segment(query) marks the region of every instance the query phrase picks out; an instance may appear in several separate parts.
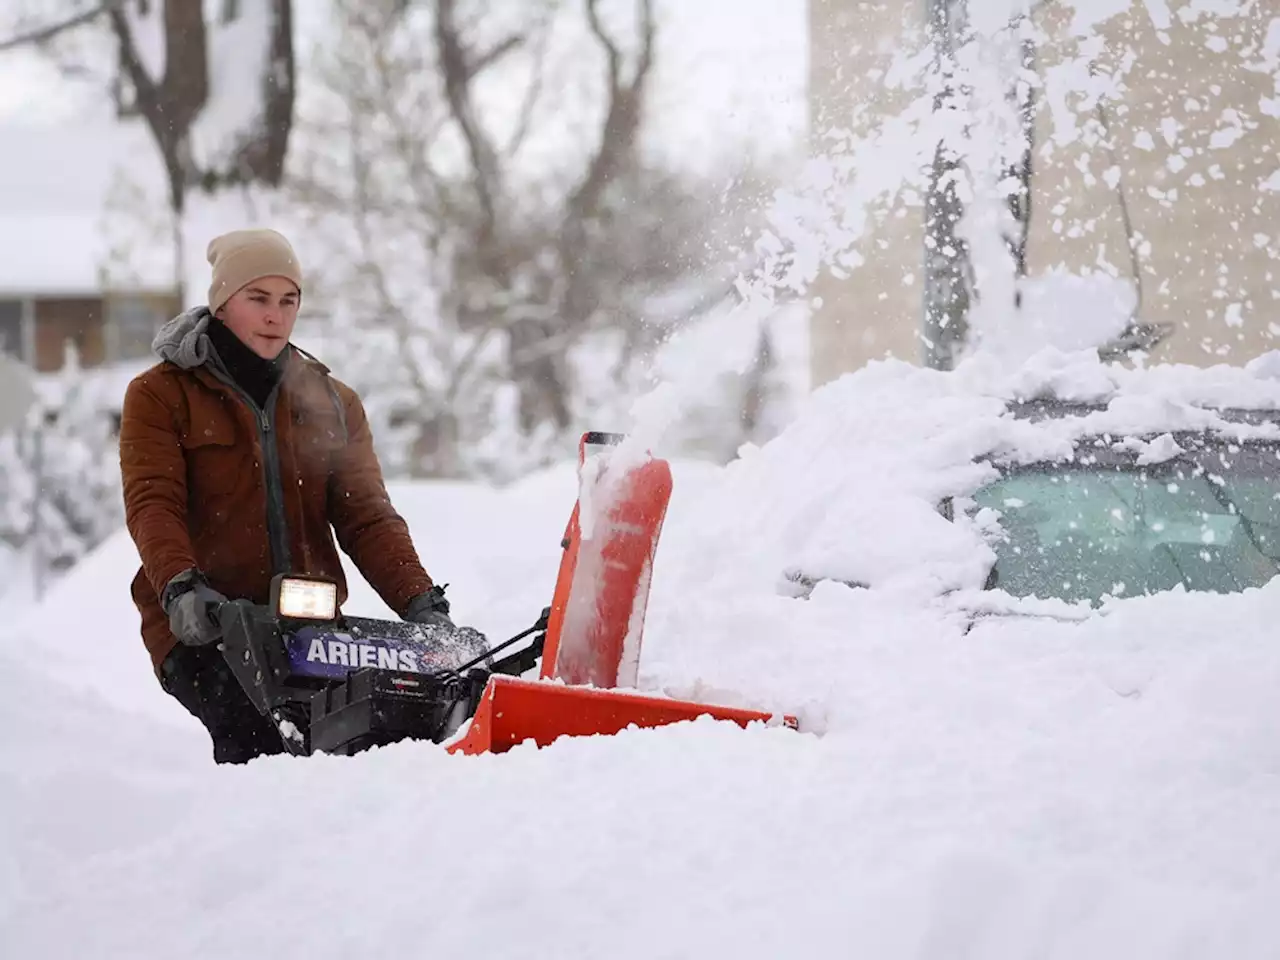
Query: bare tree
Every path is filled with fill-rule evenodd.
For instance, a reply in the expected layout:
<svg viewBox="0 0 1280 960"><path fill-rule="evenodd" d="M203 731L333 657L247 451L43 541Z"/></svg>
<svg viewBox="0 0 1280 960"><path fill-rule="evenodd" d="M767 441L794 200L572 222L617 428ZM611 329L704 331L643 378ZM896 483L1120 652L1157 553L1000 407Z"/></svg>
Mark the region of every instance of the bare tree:
<svg viewBox="0 0 1280 960"><path fill-rule="evenodd" d="M317 116L299 120L306 139L295 184L300 204L332 246L325 301L344 314L335 327L348 333L360 317L371 332L344 340L345 370L366 366L390 434L401 429L414 452L401 467L416 473L455 474L485 469L460 451L462 433L473 441L510 417L503 456L537 458L539 449L561 442L586 401L585 379L600 387L626 374L628 362L667 333L671 316L662 309L678 302L695 312L729 289L726 264L708 241L724 206L708 200L716 191L648 160L640 148L646 92L654 64L656 27L652 0L634 0L627 24L605 20L595 0L566 5L544 1L494 8L465 0L413 3L396 0L339 0L335 8L343 43L328 50L320 74L327 94ZM562 77L586 56L597 64L585 92ZM577 27L580 45L549 52Z"/></svg>
<svg viewBox="0 0 1280 960"><path fill-rule="evenodd" d="M187 190L196 185L207 189L253 182L277 187L281 182L293 111L295 73L292 34L292 0L269 0L269 15L264 25L269 32L269 51L260 64L261 105L257 124L234 133L235 143L225 150L198 157L192 147L193 128L211 97L209 32L203 0L164 0L162 9L163 73L157 77L150 73L139 48L138 33L145 19L155 15L148 0L136 0L136 17L124 3L111 6L107 15L119 49L121 70L137 109L145 119L162 156L168 175L171 206L181 215Z"/></svg>
<svg viewBox="0 0 1280 960"><path fill-rule="evenodd" d="M122 113L139 113L147 124L167 170L170 207L179 218L184 211L187 191L253 183L277 188L281 184L294 111L295 79L292 0L262 0L251 9L261 27L262 37L244 37L250 48L256 38L262 46L243 66L256 72L259 88L257 110L245 111L253 117L244 127L226 131L204 131L215 146L201 150L192 144L209 107L222 93L211 84L214 33L250 16L251 11L235 0L225 0L215 12L201 0L105 0L79 12L68 2L64 15L0 41L0 52L24 46L38 47L58 57L57 43L89 30L110 38L116 50L116 68L110 82ZM152 51L146 46L153 36L160 36L160 48ZM151 64L164 64L158 73Z"/></svg>

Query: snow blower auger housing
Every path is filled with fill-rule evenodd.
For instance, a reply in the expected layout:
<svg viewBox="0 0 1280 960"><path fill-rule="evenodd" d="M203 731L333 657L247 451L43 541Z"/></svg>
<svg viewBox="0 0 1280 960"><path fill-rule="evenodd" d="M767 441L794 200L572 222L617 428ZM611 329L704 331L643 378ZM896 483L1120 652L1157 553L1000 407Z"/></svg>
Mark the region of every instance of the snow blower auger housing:
<svg viewBox="0 0 1280 960"><path fill-rule="evenodd" d="M646 455L615 463L609 453L623 443L622 435L588 432L579 443L580 492L562 539L563 554L552 600L532 627L491 649L483 635L469 628L447 629L341 615L336 608L336 587L331 582L309 577L277 576L266 607L236 600L222 607L223 653L238 680L257 708L274 719L290 752L348 754L404 739L423 739L446 745L450 753L502 752L526 740L544 746L563 736L613 735L629 726L652 727L707 716L741 725L763 722L799 729L794 717L645 695L635 690L644 617L656 548L673 485L669 464ZM495 655L531 637L530 643L500 659ZM538 679L524 677L540 666Z"/></svg>

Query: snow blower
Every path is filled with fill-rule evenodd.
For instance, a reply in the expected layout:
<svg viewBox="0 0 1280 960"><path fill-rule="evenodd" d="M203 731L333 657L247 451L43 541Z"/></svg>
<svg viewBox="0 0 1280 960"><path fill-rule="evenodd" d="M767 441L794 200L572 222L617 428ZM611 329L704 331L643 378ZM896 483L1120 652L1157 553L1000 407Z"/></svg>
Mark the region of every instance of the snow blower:
<svg viewBox="0 0 1280 960"><path fill-rule="evenodd" d="M759 722L799 729L795 717L643 694L636 690L643 624L657 545L672 490L670 464L647 455L632 463L610 462L623 436L589 431L579 442L580 492L562 538L562 558L551 602L531 627L491 649L484 635L470 628L449 629L342 615L337 609L335 583L307 576L276 576L267 606L233 601L221 608L224 658L257 709L273 718L289 751L302 755L319 752L347 755L404 739L429 740L461 755L503 751L529 741L543 747L564 736L612 735L628 727L655 727L705 716L743 726ZM527 645L501 657L497 655L527 639Z"/></svg>

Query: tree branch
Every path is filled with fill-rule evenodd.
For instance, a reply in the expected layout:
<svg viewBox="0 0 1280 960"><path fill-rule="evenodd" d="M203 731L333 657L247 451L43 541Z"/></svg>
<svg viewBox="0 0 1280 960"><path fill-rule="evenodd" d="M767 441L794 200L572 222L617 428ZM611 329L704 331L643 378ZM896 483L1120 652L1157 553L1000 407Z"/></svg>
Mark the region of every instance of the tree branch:
<svg viewBox="0 0 1280 960"><path fill-rule="evenodd" d="M589 163L583 181L569 198L561 231L559 254L568 276L562 307L566 321L572 324L583 324L595 309L587 293L589 285L579 266L588 248L589 224L597 218L605 190L626 163L631 161L642 116L642 103L645 86L653 61L655 27L652 0L640 0L641 22L641 46L635 74L628 83L622 80L622 55L617 46L604 30L598 15L598 0L587 0L586 11L590 30L606 51L609 100L596 153Z"/></svg>
<svg viewBox="0 0 1280 960"><path fill-rule="evenodd" d="M481 209L480 240L485 245L491 242L496 226L496 198L499 174L496 154L474 113L469 84L473 71L468 65L455 21L455 0L438 0L435 22L435 30L440 69L443 77L447 102L466 143L472 166L472 183Z"/></svg>
<svg viewBox="0 0 1280 960"><path fill-rule="evenodd" d="M136 44L130 23L121 4L112 7L107 11L121 51L121 65L134 89L138 106L160 150L169 180L171 209L180 216L184 209L186 189L194 180L188 141L191 124L206 102L209 86L205 21L200 0L170 0L164 4L163 19L166 67L164 76L158 80L147 73Z"/></svg>
<svg viewBox="0 0 1280 960"><path fill-rule="evenodd" d="M358 122L353 118L350 127L350 159L356 197L352 219L361 254L362 272L372 283L381 308L381 315L388 319L401 352L412 387L424 410L432 410L432 416L457 421L455 406L467 378L482 355L495 329L491 327L479 331L461 357L453 358L451 349L456 340L406 311L392 293L383 260L374 248L374 229L370 222L370 212L378 208L373 196L369 162L365 154ZM414 337L421 338L430 354L445 368L445 385L442 392L431 385L413 346ZM428 258L434 257L434 248L429 240Z"/></svg>
<svg viewBox="0 0 1280 960"><path fill-rule="evenodd" d="M523 98L515 131L506 147L504 155L509 158L514 157L527 137L531 128L534 109L541 94L544 78L544 69L550 33L546 22L541 24L534 53L533 74Z"/></svg>
<svg viewBox="0 0 1280 960"><path fill-rule="evenodd" d="M88 24L123 4L125 0L106 0L95 7L55 23L21 33L0 42L0 54L23 46L44 44L65 32Z"/></svg>
<svg viewBox="0 0 1280 960"><path fill-rule="evenodd" d="M160 85L165 107L165 123L180 130L183 138L207 101L209 92L208 56L203 5L201 0L166 0L163 6L165 69Z"/></svg>
<svg viewBox="0 0 1280 960"><path fill-rule="evenodd" d="M1017 181L1017 189L1006 198L1015 224L1015 233L1006 239L1014 261L1016 276L1020 282L1027 276L1027 254L1032 212L1032 181L1034 170L1036 99L1035 87L1029 74L1034 74L1036 63L1036 51L1034 40L1028 34L1019 41L1020 54L1019 72L1010 94L1013 106L1017 113L1022 141L1020 156L1007 172ZM1016 31L1022 32L1025 26L1025 17L1019 17L1013 24ZM1023 293L1020 285L1015 292L1015 305L1020 307Z"/></svg>
<svg viewBox="0 0 1280 960"><path fill-rule="evenodd" d="M399 28L396 18L361 18L356 23L369 49L371 90L366 104L361 107L386 122L392 147L405 166L407 185L421 219L414 232L422 238L431 257L437 253L442 223L453 222L458 218L457 206L451 194L451 186L431 164L430 149L447 121L443 112L420 106L415 97L413 110L399 106L405 96L406 74L417 75L425 72L415 64L407 67L388 54L388 36Z"/></svg>
<svg viewBox="0 0 1280 960"><path fill-rule="evenodd" d="M963 6L956 0L930 0L928 34L933 50L935 71L940 85L933 99L934 117L949 115L962 132L946 123L936 145L925 202L924 299L924 363L932 369L951 369L967 343L973 272L968 244L958 230L966 209L958 186L964 166L953 137L967 137L961 118L970 90L964 81L957 83L955 53L967 31Z"/></svg>
<svg viewBox="0 0 1280 960"><path fill-rule="evenodd" d="M390 319L400 343L407 344L413 324L392 293L381 258L374 249L374 230L369 221L370 212L373 207L369 164L361 147L361 135L358 118L353 117L350 126L350 155L354 192L352 215L354 232L359 243L364 274L372 281L376 295L380 303L382 316ZM430 397L431 391L417 365L410 363L410 373L415 391L422 397ZM434 332L420 327L417 332L430 342L433 353L443 349L445 345L438 341L434 342Z"/></svg>
<svg viewBox="0 0 1280 960"><path fill-rule="evenodd" d="M237 171L243 178L278 187L283 179L294 110L296 91L296 61L293 43L293 0L270 0L272 25L268 67L262 76L263 110L261 126L238 153Z"/></svg>
<svg viewBox="0 0 1280 960"><path fill-rule="evenodd" d="M146 120L162 156L169 182L171 210L180 215L184 209L186 172L177 148L178 132L174 125L167 122L165 106L156 82L146 72L137 49L128 20L120 4L113 4L107 12L120 49L121 66L133 87L138 109Z"/></svg>
<svg viewBox="0 0 1280 960"><path fill-rule="evenodd" d="M469 65L466 78L467 83L505 55L523 44L526 38L519 34L508 37L486 53L480 55Z"/></svg>
<svg viewBox="0 0 1280 960"><path fill-rule="evenodd" d="M609 90L609 102L598 148L583 181L569 200L569 217L580 220L594 216L604 189L631 152L640 123L644 85L653 62L655 27L652 0L641 0L641 49L635 74L628 84L622 81L622 56L617 46L605 32L598 16L598 0L587 0L587 17L591 31L606 50Z"/></svg>

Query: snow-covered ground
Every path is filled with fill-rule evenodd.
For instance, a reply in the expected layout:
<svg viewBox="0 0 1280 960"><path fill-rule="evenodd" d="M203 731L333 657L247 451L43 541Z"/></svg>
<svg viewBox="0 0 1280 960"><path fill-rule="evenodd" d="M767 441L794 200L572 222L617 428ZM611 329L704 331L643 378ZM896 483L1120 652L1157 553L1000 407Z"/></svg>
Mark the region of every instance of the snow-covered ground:
<svg viewBox="0 0 1280 960"><path fill-rule="evenodd" d="M1001 416L1002 399L1053 393L1111 403L1091 425L1156 431L1196 423L1209 430L1236 430L1198 405L1222 401L1280 410L1280 383L1255 370L1123 372L1052 354L1012 375L972 368L952 376L881 363L818 392L791 430L725 469L681 462L660 553L641 663L641 686L710 699L798 710L807 733L700 722L473 758L452 757L430 744L404 743L353 758L269 758L241 768L214 768L201 732L151 681L125 589L136 563L126 539L113 540L0 642L0 955L7 957L462 956L1059 958L1275 957L1280 950L1280 709L1280 583L1234 596L1175 594L1113 601L1082 621L963 617L957 598L973 597L990 555L977 524L945 521L931 506L935 496L970 492L990 475L970 459L993 449L1022 460L1056 450L1084 425L1065 422L1037 431ZM576 479L562 468L502 491L446 484L394 489L430 567L449 587L458 615L498 640L527 625L549 598ZM798 597L787 570L833 579ZM353 612L383 612L359 581Z"/></svg>

